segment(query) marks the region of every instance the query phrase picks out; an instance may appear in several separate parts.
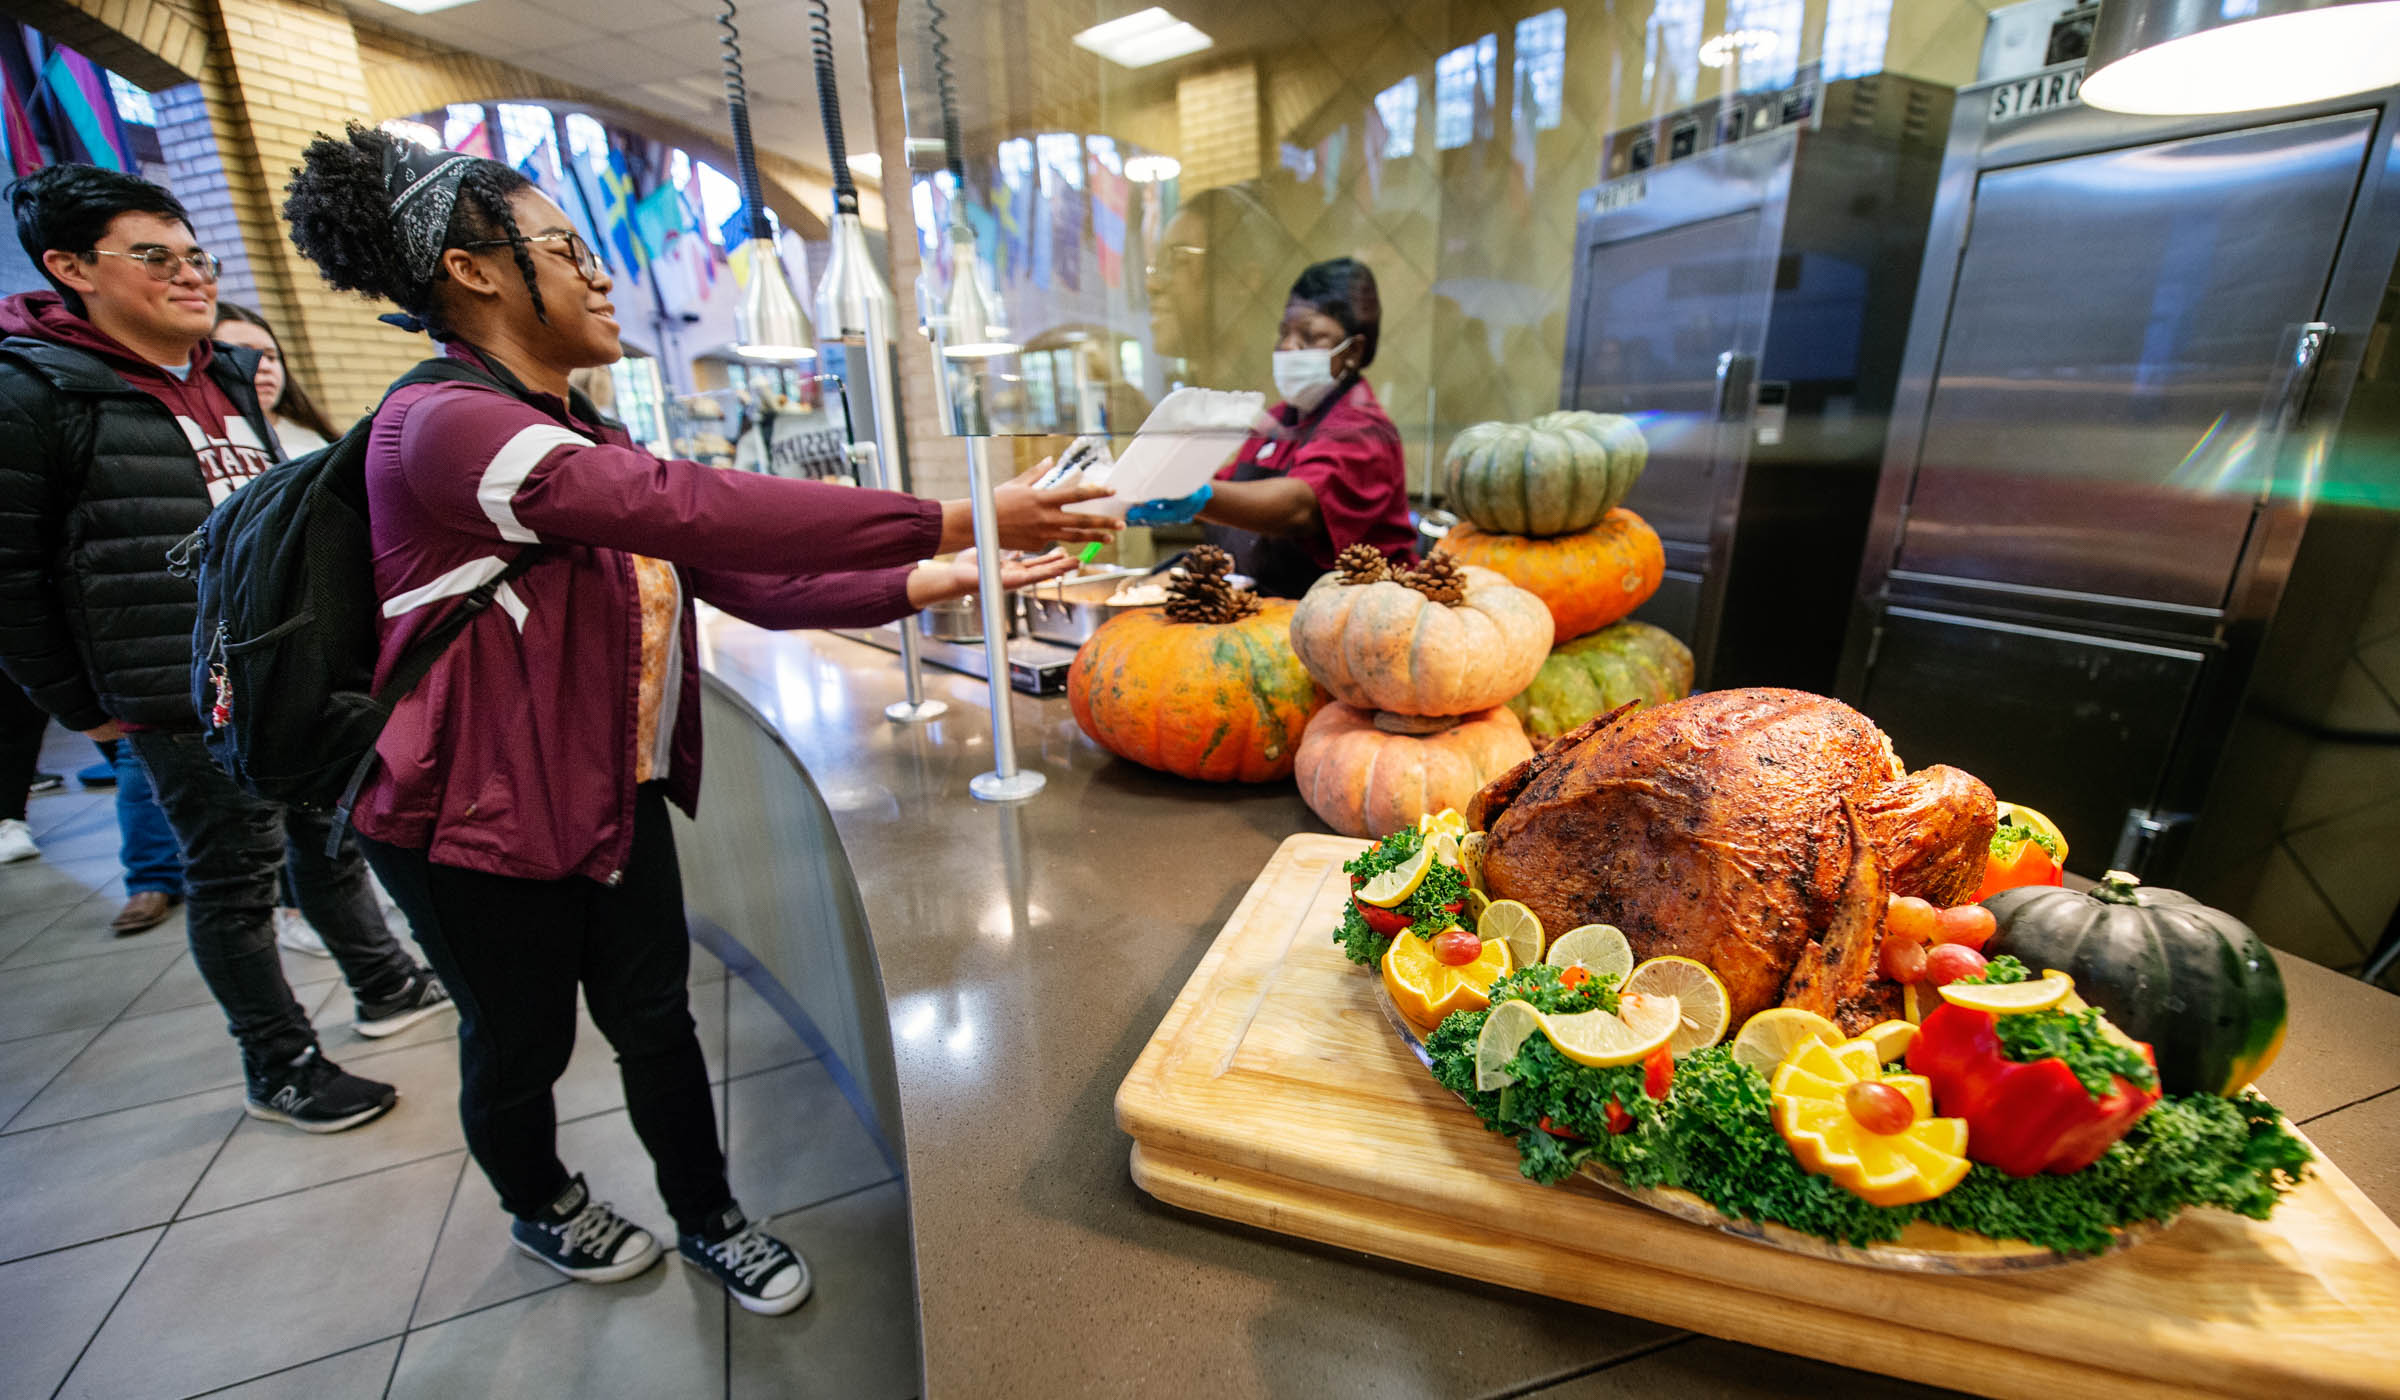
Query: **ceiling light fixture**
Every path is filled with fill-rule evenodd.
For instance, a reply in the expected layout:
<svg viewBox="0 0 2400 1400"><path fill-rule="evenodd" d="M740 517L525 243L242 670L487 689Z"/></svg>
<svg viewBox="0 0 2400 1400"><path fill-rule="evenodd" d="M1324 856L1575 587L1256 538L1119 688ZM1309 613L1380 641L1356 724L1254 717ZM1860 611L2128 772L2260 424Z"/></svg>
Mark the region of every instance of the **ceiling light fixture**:
<svg viewBox="0 0 2400 1400"><path fill-rule="evenodd" d="M748 280L736 309L735 352L750 358L780 361L812 360L816 358L813 329L791 286L767 218L751 132L734 0L725 0L719 19L727 101L748 232L745 244Z"/></svg>
<svg viewBox="0 0 2400 1400"><path fill-rule="evenodd" d="M1129 158L1124 162L1123 173L1128 180L1137 183L1161 183L1178 178L1181 171L1180 162L1174 157L1162 155L1143 155Z"/></svg>
<svg viewBox="0 0 2400 1400"><path fill-rule="evenodd" d="M2400 83L2400 0L2220 0L2202 5L2189 0L2107 0L2096 21L2081 98L2094 108L2139 115L2183 115L2260 110L2338 97Z"/></svg>
<svg viewBox="0 0 2400 1400"><path fill-rule="evenodd" d="M449 9L472 2L470 0L382 0L386 5L414 14L421 15Z"/></svg>
<svg viewBox="0 0 2400 1400"><path fill-rule="evenodd" d="M1177 18L1163 8L1153 7L1082 30L1073 37L1073 44L1127 68L1139 68L1198 52L1212 46L1215 40L1189 23Z"/></svg>
<svg viewBox="0 0 2400 1400"><path fill-rule="evenodd" d="M1782 40L1775 30L1756 28L1740 28L1713 35L1702 43L1698 54L1699 62L1708 68L1723 68L1736 61L1750 61L1763 58L1773 53Z"/></svg>

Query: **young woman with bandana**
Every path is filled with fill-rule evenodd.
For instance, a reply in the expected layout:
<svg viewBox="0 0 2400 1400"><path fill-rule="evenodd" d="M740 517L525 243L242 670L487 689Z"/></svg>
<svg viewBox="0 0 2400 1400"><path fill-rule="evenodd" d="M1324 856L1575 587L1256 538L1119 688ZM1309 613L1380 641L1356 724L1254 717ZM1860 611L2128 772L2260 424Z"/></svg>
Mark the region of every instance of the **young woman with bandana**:
<svg viewBox="0 0 2400 1400"><path fill-rule="evenodd" d="M1269 422L1249 437L1215 481L1188 498L1136 505L1126 519L1136 525L1202 521L1209 541L1226 549L1263 594L1298 598L1350 544L1365 542L1392 559L1412 558L1415 534L1408 510L1404 456L1398 431L1362 376L1375 357L1380 327L1380 302L1371 270L1352 258L1312 264L1292 285L1273 354L1274 382L1283 399L1268 411Z"/></svg>
<svg viewBox="0 0 2400 1400"><path fill-rule="evenodd" d="M689 944L667 803L692 811L700 773L693 598L769 628L874 625L973 589L972 568L914 563L970 542L967 504L726 471L650 456L569 387L569 374L621 355L609 274L555 204L507 164L423 148L357 125L308 147L285 204L295 243L333 286L396 302L398 322L427 330L480 381L412 385L389 394L376 415L366 470L385 670L460 596L498 577L523 550L539 552L394 711L352 815L370 859L455 995L461 1017L461 1113L470 1149L512 1215L515 1245L574 1279L605 1283L638 1275L662 1254L657 1240L596 1198L558 1159L551 1088L573 1050L578 989L619 1059L630 1120L653 1160L684 1259L722 1282L746 1310L788 1313L810 1294L808 1267L797 1253L747 1220L732 1196L686 990ZM997 491L1000 542L1011 549L1106 537L1102 523L1061 509L1097 489L1034 490L1021 479ZM1011 587L1063 572L1064 558L1008 569Z"/></svg>

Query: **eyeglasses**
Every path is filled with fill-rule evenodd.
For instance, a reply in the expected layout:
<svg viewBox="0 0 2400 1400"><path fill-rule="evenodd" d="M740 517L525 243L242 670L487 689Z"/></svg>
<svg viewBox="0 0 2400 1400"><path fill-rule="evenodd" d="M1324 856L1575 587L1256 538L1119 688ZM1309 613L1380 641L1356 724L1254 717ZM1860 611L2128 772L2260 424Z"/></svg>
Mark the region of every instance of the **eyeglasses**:
<svg viewBox="0 0 2400 1400"><path fill-rule="evenodd" d="M217 282L222 264L218 258L206 251L179 255L162 248L150 248L137 252L91 249L87 256L116 256L141 263L152 279L161 282L172 281L186 265L197 273L203 282L212 284Z"/></svg>
<svg viewBox="0 0 2400 1400"><path fill-rule="evenodd" d="M568 248L560 255L568 260L588 283L605 274L605 265L600 257L576 232L570 232L520 236L516 239L500 238L459 245L470 250L513 245L518 242L529 243L566 243Z"/></svg>

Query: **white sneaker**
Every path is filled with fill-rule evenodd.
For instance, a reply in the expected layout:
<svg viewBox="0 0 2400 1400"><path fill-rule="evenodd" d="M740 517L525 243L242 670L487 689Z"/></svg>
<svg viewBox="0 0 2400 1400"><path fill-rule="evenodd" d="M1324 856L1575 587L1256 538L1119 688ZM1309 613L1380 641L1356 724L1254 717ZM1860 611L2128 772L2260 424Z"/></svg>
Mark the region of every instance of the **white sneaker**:
<svg viewBox="0 0 2400 1400"><path fill-rule="evenodd" d="M330 957L330 953L320 936L297 908L279 907L273 911L277 945L292 951L318 957Z"/></svg>
<svg viewBox="0 0 2400 1400"><path fill-rule="evenodd" d="M18 819L0 819L0 864L12 863L37 858L40 852L25 821Z"/></svg>

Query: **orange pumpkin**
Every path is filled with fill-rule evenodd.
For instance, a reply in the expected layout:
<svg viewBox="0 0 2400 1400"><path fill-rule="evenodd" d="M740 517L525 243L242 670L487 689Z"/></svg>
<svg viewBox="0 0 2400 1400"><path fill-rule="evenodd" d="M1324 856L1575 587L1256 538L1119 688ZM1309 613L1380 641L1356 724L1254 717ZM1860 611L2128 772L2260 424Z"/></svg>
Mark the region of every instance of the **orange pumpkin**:
<svg viewBox="0 0 2400 1400"><path fill-rule="evenodd" d="M1334 698L1355 707L1414 716L1467 715L1503 704L1534 679L1550 649L1553 627L1540 600L1489 570L1462 568L1438 555L1425 566L1436 574L1405 570L1395 578L1380 574L1381 560L1325 574L1302 599L1291 623L1291 644L1301 661Z"/></svg>
<svg viewBox="0 0 2400 1400"><path fill-rule="evenodd" d="M1577 533L1546 539L1486 532L1464 519L1452 527L1440 548L1465 564L1491 570L1540 598L1552 614L1557 642L1591 633L1632 613L1655 593L1663 580L1664 552L1657 534L1636 512L1620 507L1609 510L1598 525Z"/></svg>
<svg viewBox="0 0 2400 1400"><path fill-rule="evenodd" d="M1483 787L1534 753L1517 717L1502 707L1469 715L1431 734L1396 733L1378 726L1375 715L1335 701L1325 706L1309 723L1300 746L1295 774L1304 800L1330 827L1347 836L1377 838L1413 824L1423 815L1451 807L1463 811Z"/></svg>
<svg viewBox="0 0 2400 1400"><path fill-rule="evenodd" d="M1077 722L1088 736L1115 755L1177 776L1208 781L1266 782L1291 775L1305 727L1327 698L1303 669L1287 641L1293 602L1268 599L1252 614L1230 622L1172 621L1163 607L1140 608L1110 619L1080 648L1069 670L1068 697Z"/></svg>

